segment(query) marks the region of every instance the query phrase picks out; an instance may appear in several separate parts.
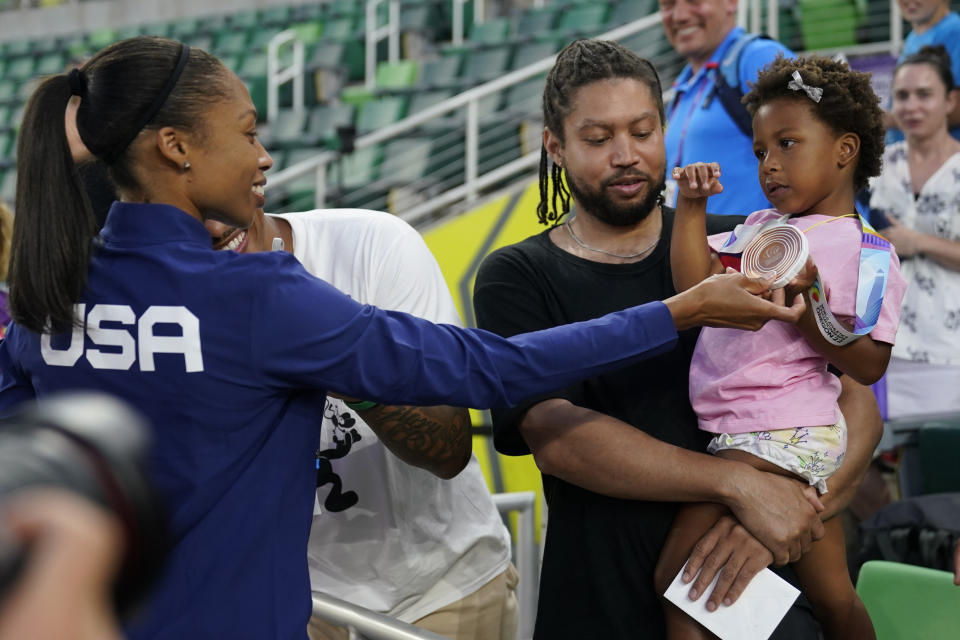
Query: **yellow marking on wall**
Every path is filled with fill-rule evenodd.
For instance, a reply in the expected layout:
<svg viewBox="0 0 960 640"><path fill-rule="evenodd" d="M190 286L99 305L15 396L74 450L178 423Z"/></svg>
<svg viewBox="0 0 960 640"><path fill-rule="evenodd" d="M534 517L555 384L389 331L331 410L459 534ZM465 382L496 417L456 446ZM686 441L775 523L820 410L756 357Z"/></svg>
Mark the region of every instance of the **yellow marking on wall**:
<svg viewBox="0 0 960 640"><path fill-rule="evenodd" d="M424 239L436 258L462 318L472 318L472 292L476 268L483 257L497 248L518 242L545 229L537 220L536 207L539 200L538 183L533 179L529 184L456 217L439 223L423 232ZM505 456L494 453L487 436L478 435L473 438L474 450L491 491L533 491L542 497L542 488L540 474L531 456ZM541 516L539 498L536 507L536 533L539 538ZM482 412L471 410L474 424L482 424L484 420ZM495 478L501 479L502 487L496 487ZM512 529L516 531L515 519L511 517Z"/></svg>

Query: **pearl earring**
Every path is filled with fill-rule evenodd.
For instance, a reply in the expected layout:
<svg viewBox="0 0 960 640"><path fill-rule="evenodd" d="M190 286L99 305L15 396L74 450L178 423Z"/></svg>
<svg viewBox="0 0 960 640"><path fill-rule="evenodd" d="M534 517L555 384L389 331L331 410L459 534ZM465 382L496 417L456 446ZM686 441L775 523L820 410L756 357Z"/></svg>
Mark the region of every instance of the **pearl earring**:
<svg viewBox="0 0 960 640"><path fill-rule="evenodd" d="M190 169L191 165L190 165L189 161L185 161L183 165L183 169L186 170Z"/></svg>

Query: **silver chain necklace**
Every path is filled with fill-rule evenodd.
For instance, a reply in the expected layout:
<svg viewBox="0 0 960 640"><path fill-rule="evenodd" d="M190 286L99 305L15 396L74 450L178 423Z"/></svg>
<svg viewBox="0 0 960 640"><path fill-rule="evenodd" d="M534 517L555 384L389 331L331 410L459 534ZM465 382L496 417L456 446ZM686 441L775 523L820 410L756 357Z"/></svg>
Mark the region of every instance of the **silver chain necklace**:
<svg viewBox="0 0 960 640"><path fill-rule="evenodd" d="M659 237L649 246L635 253L624 255L605 250L592 247L588 245L576 235L570 224L571 220L566 220L563 225L566 229L568 233L575 243L586 250L621 259L630 259L642 256L656 247L659 242Z"/></svg>

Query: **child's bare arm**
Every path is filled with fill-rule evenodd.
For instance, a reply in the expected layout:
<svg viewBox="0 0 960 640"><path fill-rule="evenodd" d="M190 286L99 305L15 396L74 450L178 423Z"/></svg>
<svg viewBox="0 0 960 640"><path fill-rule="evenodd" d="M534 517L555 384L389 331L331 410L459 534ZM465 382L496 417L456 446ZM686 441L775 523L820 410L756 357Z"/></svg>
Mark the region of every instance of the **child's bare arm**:
<svg viewBox="0 0 960 640"><path fill-rule="evenodd" d="M682 168L674 168L673 177L678 183L678 198L671 242L671 267L675 289L679 292L686 290L713 274L723 273L723 268L716 255L711 250L707 242L705 215L708 196L722 193L723 187L719 180L720 168L717 163L696 163Z"/></svg>
<svg viewBox="0 0 960 640"><path fill-rule="evenodd" d="M866 335L844 346L837 346L824 339L815 321L812 310L809 306L797 325L814 349L840 370L862 384L871 385L881 378L887 367L892 349L891 344L874 340L870 335ZM805 300L810 305L809 294L805 294Z"/></svg>
<svg viewBox="0 0 960 640"><path fill-rule="evenodd" d="M879 380L885 371L889 361L892 345L874 340L869 334L843 346L837 346L825 339L817 326L809 293L809 289L817 273L811 257L802 273L784 288L787 299L791 299L794 294L802 292L807 306L797 325L809 344L821 355L836 367L859 383L869 385Z"/></svg>

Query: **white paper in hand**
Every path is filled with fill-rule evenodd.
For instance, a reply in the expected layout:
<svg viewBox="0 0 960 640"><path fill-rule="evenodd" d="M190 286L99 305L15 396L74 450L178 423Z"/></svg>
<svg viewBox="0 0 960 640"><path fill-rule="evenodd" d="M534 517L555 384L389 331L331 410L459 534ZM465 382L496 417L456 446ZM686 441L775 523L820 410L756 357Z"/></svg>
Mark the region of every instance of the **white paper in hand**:
<svg viewBox="0 0 960 640"><path fill-rule="evenodd" d="M797 589L768 569L764 569L754 577L738 600L731 606L720 605L717 610L710 612L705 608L708 598L717 582L717 576L697 601L690 601L688 594L691 585L681 582L682 569L665 593L665 597L716 635L722 640L767 640L776 628L799 594Z"/></svg>

